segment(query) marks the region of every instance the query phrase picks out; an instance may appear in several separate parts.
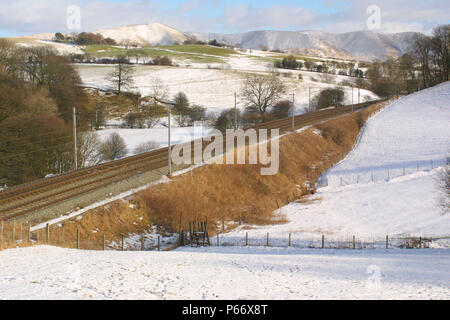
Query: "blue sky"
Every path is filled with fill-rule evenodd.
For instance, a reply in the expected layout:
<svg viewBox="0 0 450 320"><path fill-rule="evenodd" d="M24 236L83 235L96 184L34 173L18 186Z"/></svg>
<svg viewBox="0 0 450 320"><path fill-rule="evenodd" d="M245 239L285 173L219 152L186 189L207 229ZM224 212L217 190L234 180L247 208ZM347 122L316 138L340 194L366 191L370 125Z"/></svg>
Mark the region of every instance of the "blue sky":
<svg viewBox="0 0 450 320"><path fill-rule="evenodd" d="M67 6L78 5L81 10L81 31L91 31L101 28L132 24L143 24L153 22L160 22L183 31L231 33L265 29L284 30L319 30L329 32L347 32L367 29L367 8L371 5L379 5L382 23L379 31L390 32L415 31L430 33L433 27L439 24L449 23L450 11L450 0L431 0L427 1L411 0L392 0L388 1L374 0L317 0L313 1L299 0L262 0L256 1L242 0L71 0L0 0L0 36L9 36L61 31L67 33Z"/></svg>

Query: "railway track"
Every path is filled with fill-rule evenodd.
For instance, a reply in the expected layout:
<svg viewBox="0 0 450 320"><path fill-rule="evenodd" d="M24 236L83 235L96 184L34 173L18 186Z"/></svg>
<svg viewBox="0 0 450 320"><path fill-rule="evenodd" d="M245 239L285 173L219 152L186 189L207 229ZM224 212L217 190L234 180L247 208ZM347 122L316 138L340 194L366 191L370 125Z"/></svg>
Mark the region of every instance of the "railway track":
<svg viewBox="0 0 450 320"><path fill-rule="evenodd" d="M114 161L47 179L38 180L31 183L10 188L0 193L0 222L28 215L41 210L106 187L146 173L155 171L155 175L163 176L163 173L158 171L168 166L168 147L155 151ZM356 105L324 110L294 117L294 129L297 130L307 126L317 124L324 121L359 110L385 100L380 100ZM277 120L253 126L246 129L279 129L281 134L292 131L292 118ZM193 151L198 144L191 141ZM203 150L206 142L200 144Z"/></svg>

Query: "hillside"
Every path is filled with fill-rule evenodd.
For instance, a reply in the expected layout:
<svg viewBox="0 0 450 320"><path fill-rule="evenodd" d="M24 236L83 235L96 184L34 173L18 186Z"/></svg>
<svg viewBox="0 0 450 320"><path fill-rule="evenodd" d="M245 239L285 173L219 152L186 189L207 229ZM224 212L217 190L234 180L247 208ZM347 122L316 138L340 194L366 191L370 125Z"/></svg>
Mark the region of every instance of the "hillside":
<svg viewBox="0 0 450 320"><path fill-rule="evenodd" d="M295 49L314 50L323 56L344 57L353 56L353 57L369 59L383 59L390 55L400 55L406 51L411 40L418 33L400 33L390 34L378 33L370 31L363 31L338 34L333 34L317 31L300 31L296 32L286 31L256 31L247 33L233 34L221 34L189 33L201 40L214 39L232 45L238 44L243 48L256 50L264 46L271 50L279 49L280 50Z"/></svg>
<svg viewBox="0 0 450 320"><path fill-rule="evenodd" d="M450 216L441 205L443 197L440 187L440 180L450 149L450 130L447 122L450 117L450 81L402 98L385 109L368 121L359 142L352 152L341 162L323 176L317 194L307 199L289 204L280 210L290 222L283 225L264 227L249 231L250 237L262 239L268 231L274 239L286 240L288 233L293 233L298 241L319 240L323 233L327 239L350 239L355 234L358 240L370 241L383 239L385 235L394 236L431 236L436 237L450 235ZM247 230L245 228L226 235L231 239L242 238ZM448 242L438 242L434 246L448 246Z"/></svg>
<svg viewBox="0 0 450 320"><path fill-rule="evenodd" d="M113 39L119 43L126 41L134 42L140 45L172 45L178 43L182 43L189 38L181 32L165 25L158 23L151 23L146 25L137 25L123 26L107 29L102 29L94 31L94 33L100 33L106 38L108 37Z"/></svg>
<svg viewBox="0 0 450 320"><path fill-rule="evenodd" d="M128 42L137 44L141 46L148 46L181 44L186 40L194 38L207 42L214 39L231 46L237 46L246 49L258 50L264 47L270 50L296 51L298 53L324 57L351 59L359 58L368 60L379 59L383 60L388 57L401 55L407 51L412 40L418 33L411 32L387 34L370 31L361 31L338 34L329 33L318 31L286 31L264 30L232 34L225 34L202 32L183 32L159 23L151 23L100 29L92 32L102 34L105 38L109 37L120 43ZM25 37L31 39L49 40L53 38L53 34L47 33Z"/></svg>

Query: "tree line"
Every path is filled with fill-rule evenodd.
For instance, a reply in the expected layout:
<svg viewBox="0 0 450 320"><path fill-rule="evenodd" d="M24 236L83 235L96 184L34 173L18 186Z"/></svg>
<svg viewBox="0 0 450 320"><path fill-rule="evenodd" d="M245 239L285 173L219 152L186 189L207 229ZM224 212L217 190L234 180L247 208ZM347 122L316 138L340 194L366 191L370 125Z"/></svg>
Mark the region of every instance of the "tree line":
<svg viewBox="0 0 450 320"><path fill-rule="evenodd" d="M327 62L323 61L320 63L308 60L303 62L298 60L294 55L290 55L280 60L276 60L274 63L274 67L277 68L295 70L304 70L312 72L325 73L332 74L336 74L361 78L365 77L364 71L356 67L356 64L353 62L346 62L329 61ZM366 64L362 63L360 64L364 66Z"/></svg>
<svg viewBox="0 0 450 320"><path fill-rule="evenodd" d="M420 34L416 36L411 44L407 53L398 58L390 58L384 61L377 61L373 62L367 71L367 76L370 80L367 88L380 96L385 97L396 94L409 94L416 91L430 87L449 80L450 70L450 25L443 25L435 28L431 36L422 35Z"/></svg>
<svg viewBox="0 0 450 320"><path fill-rule="evenodd" d="M89 121L88 104L87 96L80 86L81 80L78 74L68 59L59 55L53 48L44 46L40 47L21 48L4 39L0 39L0 177L4 183L11 185L22 183L42 177L48 174L56 174L68 171L74 167L73 158L73 139L72 134L73 106L77 109L78 123L81 131L86 127Z"/></svg>
<svg viewBox="0 0 450 320"><path fill-rule="evenodd" d="M62 43L67 43L79 45L117 45L117 43L114 39L107 37L105 39L103 35L96 33L83 32L81 33L74 33L66 35L60 32L56 32L54 36L54 41Z"/></svg>

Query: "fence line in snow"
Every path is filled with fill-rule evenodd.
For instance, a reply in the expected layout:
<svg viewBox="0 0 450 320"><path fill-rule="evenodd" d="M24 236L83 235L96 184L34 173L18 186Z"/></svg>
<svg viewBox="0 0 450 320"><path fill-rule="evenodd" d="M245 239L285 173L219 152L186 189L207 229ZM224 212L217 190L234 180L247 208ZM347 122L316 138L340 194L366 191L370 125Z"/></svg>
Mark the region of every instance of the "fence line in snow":
<svg viewBox="0 0 450 320"><path fill-rule="evenodd" d="M450 160L448 157L447 160L433 160L417 162L415 165L404 166L385 170L376 170L350 175L324 175L318 182L318 187L337 186L342 186L369 183L375 183L384 181L387 182L393 179L413 174L419 172L428 172L442 166L450 165Z"/></svg>
<svg viewBox="0 0 450 320"><path fill-rule="evenodd" d="M246 231L245 235L232 237L216 234L216 242L212 241L212 246L221 247L233 246L240 247L282 247L303 248L326 249L375 249L379 248L383 249L402 248L430 248L433 242L444 240L450 242L450 235L440 236L406 236L402 237L396 236L390 236L369 238L359 237L355 235L349 236L334 237L327 235L316 236L309 239L305 238L295 238L296 233L291 233L281 236L271 236L269 232L264 235L252 236Z"/></svg>
<svg viewBox="0 0 450 320"><path fill-rule="evenodd" d="M252 235L247 232L239 236L234 236L218 233L209 241L192 241L187 240L192 238L189 232L183 232L172 242L163 240L160 235L151 238L144 236L137 236L134 242L130 242L123 234L117 242L109 239L104 235L93 239L77 230L75 235L69 236L64 233L64 227L59 230L51 229L49 225L44 229L31 231L29 226L12 221L0 223L0 248L13 248L19 246L44 245L52 245L67 248L86 250L145 251L160 251L181 246L192 246L199 247L208 245L219 247L227 247L231 246L240 247L261 247L335 249L381 249L404 248L429 248L437 241L445 241L445 247L450 246L450 235L432 236L427 235L409 236L361 237L354 235L336 236L326 235L306 237L300 233L279 234L275 235L268 233L261 235ZM206 224L204 232L208 233Z"/></svg>

